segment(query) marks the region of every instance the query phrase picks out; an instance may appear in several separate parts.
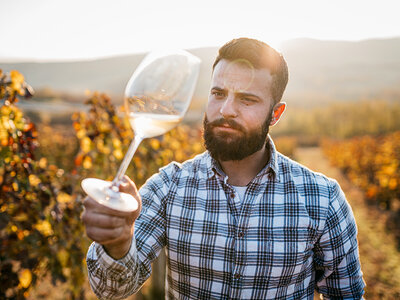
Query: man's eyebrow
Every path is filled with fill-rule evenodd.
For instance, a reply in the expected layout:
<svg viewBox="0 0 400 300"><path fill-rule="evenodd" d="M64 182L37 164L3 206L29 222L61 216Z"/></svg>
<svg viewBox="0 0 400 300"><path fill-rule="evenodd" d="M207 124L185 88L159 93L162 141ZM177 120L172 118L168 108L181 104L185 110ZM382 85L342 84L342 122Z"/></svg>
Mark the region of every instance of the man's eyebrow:
<svg viewBox="0 0 400 300"><path fill-rule="evenodd" d="M255 98L259 100L263 100L260 97L255 94L246 92L242 92L238 91L240 92L235 92L236 96L243 97L250 97ZM211 88L211 92L212 91L226 92L226 89L216 86L215 86Z"/></svg>
<svg viewBox="0 0 400 300"><path fill-rule="evenodd" d="M252 93L242 92L237 92L236 94L241 97L251 97L256 98L260 100L262 99L258 96Z"/></svg>
<svg viewBox="0 0 400 300"><path fill-rule="evenodd" d="M211 90L224 91L226 90L217 86L215 86L211 88Z"/></svg>

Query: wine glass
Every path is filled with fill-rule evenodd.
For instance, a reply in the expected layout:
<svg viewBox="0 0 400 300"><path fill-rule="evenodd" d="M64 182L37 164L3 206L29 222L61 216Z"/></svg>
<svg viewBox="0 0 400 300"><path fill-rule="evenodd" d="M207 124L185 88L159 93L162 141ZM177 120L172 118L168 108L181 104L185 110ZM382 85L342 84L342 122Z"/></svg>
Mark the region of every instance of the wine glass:
<svg viewBox="0 0 400 300"><path fill-rule="evenodd" d="M91 178L84 179L81 184L83 189L91 198L104 205L113 209L123 211L133 211L137 209L138 203L132 196L126 193L119 192L119 185L137 148L143 139L161 135L169 131L181 122L190 104L196 84L200 68L200 59L184 50L164 50L162 51L154 51L147 55L134 72L125 89L125 106L131 126L135 134L116 176L112 182Z"/></svg>

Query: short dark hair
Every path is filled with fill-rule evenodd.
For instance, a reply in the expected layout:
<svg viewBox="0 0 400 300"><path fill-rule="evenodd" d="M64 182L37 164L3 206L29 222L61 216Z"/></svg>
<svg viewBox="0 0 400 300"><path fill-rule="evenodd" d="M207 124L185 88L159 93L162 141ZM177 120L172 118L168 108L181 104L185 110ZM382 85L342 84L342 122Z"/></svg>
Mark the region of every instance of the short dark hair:
<svg viewBox="0 0 400 300"><path fill-rule="evenodd" d="M272 78L271 94L274 101L276 103L280 102L288 81L288 68L286 62L281 54L264 42L258 40L247 38L238 38L230 41L221 47L213 65L213 70L220 60L225 59L229 61L244 60L256 69L266 68L270 71Z"/></svg>

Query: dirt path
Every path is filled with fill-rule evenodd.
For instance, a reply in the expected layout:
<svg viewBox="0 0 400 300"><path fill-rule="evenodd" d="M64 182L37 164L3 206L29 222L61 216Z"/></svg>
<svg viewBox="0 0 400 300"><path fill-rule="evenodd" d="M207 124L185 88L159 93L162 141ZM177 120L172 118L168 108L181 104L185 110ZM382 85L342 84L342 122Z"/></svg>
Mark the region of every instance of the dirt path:
<svg viewBox="0 0 400 300"><path fill-rule="evenodd" d="M385 217L376 209L366 205L363 193L359 189L349 182L343 174L336 168L330 165L329 161L325 158L320 148L299 148L296 152L296 160L314 171L320 172L329 177L335 178L341 186L353 210L357 223L361 262L365 280L367 284L365 299L400 299L400 253L396 248L396 243L393 237L385 228Z"/></svg>

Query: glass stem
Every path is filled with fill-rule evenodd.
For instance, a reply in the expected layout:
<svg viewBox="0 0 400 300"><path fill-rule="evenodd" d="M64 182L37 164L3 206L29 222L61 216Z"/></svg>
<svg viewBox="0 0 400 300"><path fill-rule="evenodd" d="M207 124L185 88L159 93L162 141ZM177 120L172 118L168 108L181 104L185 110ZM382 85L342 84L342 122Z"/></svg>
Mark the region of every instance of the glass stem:
<svg viewBox="0 0 400 300"><path fill-rule="evenodd" d="M134 138L132 141L124 158L114 179L112 182L112 187L116 187L118 188L125 173L139 145L143 139L143 138L137 135L136 134Z"/></svg>

